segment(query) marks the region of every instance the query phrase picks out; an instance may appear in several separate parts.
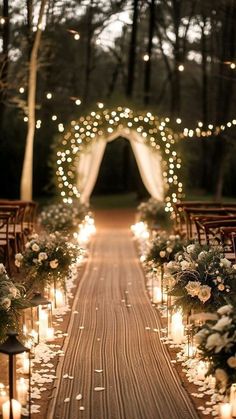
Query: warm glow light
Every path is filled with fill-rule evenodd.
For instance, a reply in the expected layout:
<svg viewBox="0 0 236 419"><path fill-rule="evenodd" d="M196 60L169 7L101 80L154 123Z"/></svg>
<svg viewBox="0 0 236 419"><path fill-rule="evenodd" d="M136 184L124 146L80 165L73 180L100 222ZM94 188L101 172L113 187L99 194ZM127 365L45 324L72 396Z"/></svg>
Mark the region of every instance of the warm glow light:
<svg viewBox="0 0 236 419"><path fill-rule="evenodd" d="M183 64L181 64L178 66L178 70L181 72L185 71L183 70L185 69Z"/></svg>
<svg viewBox="0 0 236 419"><path fill-rule="evenodd" d="M177 124L181 124L182 121L181 118L177 118L176 121Z"/></svg>
<svg viewBox="0 0 236 419"><path fill-rule="evenodd" d="M56 121L57 120L57 116L55 115L53 115L52 118L53 121Z"/></svg>
<svg viewBox="0 0 236 419"><path fill-rule="evenodd" d="M148 54L146 54L143 56L143 60L146 62L149 61L150 58Z"/></svg>
<svg viewBox="0 0 236 419"><path fill-rule="evenodd" d="M75 41L76 40L79 40L80 38L79 32L78 34L77 32L74 36Z"/></svg>
<svg viewBox="0 0 236 419"><path fill-rule="evenodd" d="M232 69L235 69L236 68L236 64L232 62L230 65L231 70Z"/></svg>
<svg viewBox="0 0 236 419"><path fill-rule="evenodd" d="M19 91L22 95L25 91L24 87L20 87L19 90Z"/></svg>
<svg viewBox="0 0 236 419"><path fill-rule="evenodd" d="M52 94L53 93L49 92L46 94L46 98L50 100L51 98L52 100Z"/></svg>
<svg viewBox="0 0 236 419"><path fill-rule="evenodd" d="M76 99L75 102L75 103L77 106L81 105L81 100L80 99Z"/></svg>
<svg viewBox="0 0 236 419"><path fill-rule="evenodd" d="M5 18L1 17L0 20L0 24L3 25L5 24Z"/></svg>

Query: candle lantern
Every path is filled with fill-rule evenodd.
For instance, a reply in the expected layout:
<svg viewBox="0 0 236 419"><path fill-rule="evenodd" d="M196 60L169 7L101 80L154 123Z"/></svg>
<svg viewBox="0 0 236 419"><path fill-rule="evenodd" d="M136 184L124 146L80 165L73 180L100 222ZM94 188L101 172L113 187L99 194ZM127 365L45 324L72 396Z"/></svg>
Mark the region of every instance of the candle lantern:
<svg viewBox="0 0 236 419"><path fill-rule="evenodd" d="M31 417L30 400L30 390L31 386L30 382L31 378L30 357L30 350L21 343L17 338L18 334L12 331L8 333L8 336L5 342L0 345L0 354L2 362L1 393L1 414L2 419L28 419ZM22 358L29 360L27 363L28 368L22 367Z"/></svg>
<svg viewBox="0 0 236 419"><path fill-rule="evenodd" d="M51 341L52 321L52 306L51 302L46 299L41 293L36 293L30 301L31 307L31 335L34 341L38 343L42 341L48 340L49 334Z"/></svg>
<svg viewBox="0 0 236 419"><path fill-rule="evenodd" d="M234 383L231 385L230 394L230 401L232 408L232 417L235 418L236 418L236 383Z"/></svg>
<svg viewBox="0 0 236 419"><path fill-rule="evenodd" d="M53 285L51 285L48 291L49 297L52 302L52 305L53 309L57 309L63 307L67 306L66 305L67 298L66 297L66 292L65 290L60 283L61 282L55 279Z"/></svg>

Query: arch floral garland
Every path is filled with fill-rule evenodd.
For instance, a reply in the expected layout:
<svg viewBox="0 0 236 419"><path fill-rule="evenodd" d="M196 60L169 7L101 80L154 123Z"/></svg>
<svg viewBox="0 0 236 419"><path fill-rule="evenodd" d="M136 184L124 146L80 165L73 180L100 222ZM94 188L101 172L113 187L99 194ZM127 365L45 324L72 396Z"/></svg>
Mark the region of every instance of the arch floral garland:
<svg viewBox="0 0 236 419"><path fill-rule="evenodd" d="M104 137L105 139L116 130L121 129L136 130L139 135L143 138L144 143L156 150L161 152L162 167L166 193L165 199L167 212L173 212L172 203L177 202L183 195L183 186L179 179L178 173L181 166L181 159L177 154L175 147L176 140L178 137L168 125L170 118L159 118L150 112L144 113L136 112L126 107L120 106L113 110L107 109L102 109L101 105L99 110L93 111L86 116L80 117L78 121L72 120L70 129L65 133L56 146L57 169L56 174L61 197L65 203L72 203L74 198L80 199L80 193L76 185L77 167L80 153L84 152L89 145L99 137Z"/></svg>

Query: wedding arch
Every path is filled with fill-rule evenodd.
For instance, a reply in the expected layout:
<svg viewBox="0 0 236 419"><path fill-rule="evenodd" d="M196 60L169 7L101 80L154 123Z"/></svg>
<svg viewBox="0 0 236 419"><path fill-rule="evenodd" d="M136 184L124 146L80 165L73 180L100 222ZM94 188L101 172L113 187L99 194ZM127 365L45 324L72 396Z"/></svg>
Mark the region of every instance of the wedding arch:
<svg viewBox="0 0 236 419"><path fill-rule="evenodd" d="M71 203L75 198L87 204L96 182L100 167L107 143L119 137L123 137L130 141L142 180L150 195L158 200L166 203L166 211L172 211L172 204L182 197L183 191L183 186L179 179L178 173L181 166L181 160L175 149L176 135L169 126L169 118L159 118L149 112L143 113L134 111L125 107L119 107L115 109L103 109L101 103L98 110L79 118L78 121L72 120L69 129L59 140L56 147L57 165L56 172L60 194L64 202Z"/></svg>

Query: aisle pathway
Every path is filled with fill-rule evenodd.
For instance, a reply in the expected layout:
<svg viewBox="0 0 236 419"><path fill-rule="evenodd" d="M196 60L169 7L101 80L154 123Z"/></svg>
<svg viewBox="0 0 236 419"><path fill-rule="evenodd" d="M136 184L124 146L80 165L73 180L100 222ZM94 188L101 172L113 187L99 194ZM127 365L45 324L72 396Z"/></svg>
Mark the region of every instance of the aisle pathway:
<svg viewBox="0 0 236 419"><path fill-rule="evenodd" d="M106 225L100 228L92 244L90 257L84 274L80 282L73 305L68 337L64 344L65 355L58 367L57 376L63 377L68 375L72 378L61 378L56 384L55 396L52 400L47 418L52 419L192 419L199 418L189 398L181 384L170 361L166 348L160 341L158 332L153 330L160 328L160 319L148 300L144 285L144 277L138 261L133 241L128 229L111 227L111 222L113 226L122 227L115 220L114 214L107 219ZM79 394L83 395L81 400L75 400Z"/></svg>

